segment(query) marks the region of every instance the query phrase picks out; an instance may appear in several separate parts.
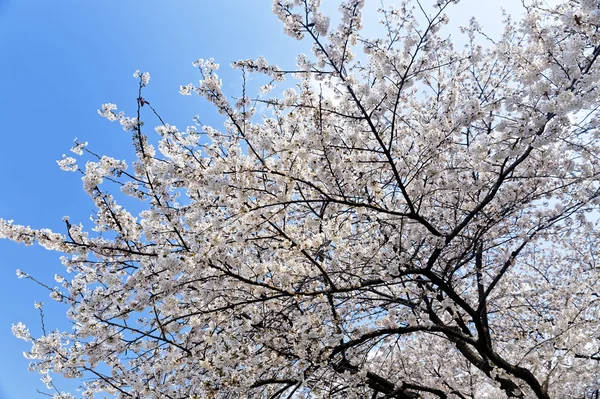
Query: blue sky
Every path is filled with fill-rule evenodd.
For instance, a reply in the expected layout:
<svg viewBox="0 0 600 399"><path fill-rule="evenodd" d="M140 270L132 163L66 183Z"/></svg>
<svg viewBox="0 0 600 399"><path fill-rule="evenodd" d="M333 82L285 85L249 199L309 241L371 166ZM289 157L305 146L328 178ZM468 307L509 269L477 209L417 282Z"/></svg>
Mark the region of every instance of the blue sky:
<svg viewBox="0 0 600 399"><path fill-rule="evenodd" d="M283 35L283 29L271 12L271 0L179 0L175 1L153 0L100 1L96 0L0 0L0 136L0 217L38 228L48 227L63 233L62 216L69 215L74 223L88 220L93 205L83 191L78 174L62 172L54 162L68 151L75 137L90 143L90 148L98 153L131 159L130 136L119 127L98 116L96 111L102 103L113 102L126 112L135 110L137 81L131 75L137 69L150 72L152 77L145 96L169 123L181 126L192 124L191 117L199 114L203 123L219 125L214 110L198 98L178 96L179 85L197 81L200 77L191 64L195 59L214 57L222 66L221 74L226 92L232 95L239 93L240 75L227 66L232 61L262 55L284 67L292 67L297 52L308 51L309 47ZM27 360L21 355L30 345L11 337L11 324L24 321L35 335L39 335L39 315L33 306L34 300L46 303L46 326L68 328L64 315L66 309L52 305L47 292L29 281L16 279L15 269L21 269L52 285L54 273L63 271L57 255L37 247L27 247L0 240L0 382L0 399L16 399L38 397L35 389L44 389L37 374L27 372ZM466 24L470 15L477 12L485 25L498 30L498 13L489 14L489 8L479 6L475 0L467 0L458 14L461 23ZM323 0L329 6L338 1Z"/></svg>

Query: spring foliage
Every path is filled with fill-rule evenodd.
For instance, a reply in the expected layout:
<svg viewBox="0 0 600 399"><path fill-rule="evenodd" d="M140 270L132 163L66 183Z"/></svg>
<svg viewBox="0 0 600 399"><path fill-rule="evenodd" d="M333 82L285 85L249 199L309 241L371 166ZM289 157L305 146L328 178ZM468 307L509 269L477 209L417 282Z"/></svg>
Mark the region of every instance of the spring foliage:
<svg viewBox="0 0 600 399"><path fill-rule="evenodd" d="M84 143L76 143L73 153L89 160L82 166L71 156L58 161L63 169L82 173L83 186L96 205L92 232L65 218L65 231L58 233L0 221L0 236L62 252L66 273L58 273L51 297L68 305L73 329L33 337L22 323L12 327L16 336L31 342L30 363L50 386L52 373L81 379L84 398L106 391L120 398L598 398L600 386L600 302L599 227L594 214L599 204L600 4L597 0L566 0L553 8L537 1L527 2L521 22L506 17L500 40L488 40L476 21L463 29L468 45L457 50L444 30L453 1L441 0L433 7L409 1L379 11L384 34L379 39L361 36L363 0L345 0L334 23L320 11L319 0L274 0L273 10L290 36L313 43L312 55L299 55L296 70L287 72L261 58L232 63L244 77L259 73L267 82L257 94L225 95L213 60L197 60L201 82L182 86L179 93L202 95L228 120L222 128L202 126L181 130L164 122L143 94L150 75L135 73L139 83L138 115L128 118L113 104L103 104L100 114L131 132L137 156L132 164L88 151ZM133 214L119 204L114 182L123 193L139 200L143 211Z"/></svg>

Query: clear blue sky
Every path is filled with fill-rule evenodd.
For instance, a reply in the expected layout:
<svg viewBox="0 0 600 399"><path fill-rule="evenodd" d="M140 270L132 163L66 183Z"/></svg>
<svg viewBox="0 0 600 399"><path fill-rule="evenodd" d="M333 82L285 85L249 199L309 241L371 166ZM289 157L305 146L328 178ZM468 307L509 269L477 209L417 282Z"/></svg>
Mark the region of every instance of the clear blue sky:
<svg viewBox="0 0 600 399"><path fill-rule="evenodd" d="M282 27L271 13L271 0L123 0L0 0L0 217L38 228L48 227L64 233L61 217L69 214L73 222L86 221L91 213L92 203L82 191L79 175L60 171L55 161L68 151L75 137L90 143L90 148L98 153L131 159L130 136L119 127L98 116L96 111L102 103L113 102L126 112L135 110L136 84L131 74L137 69L150 72L152 78L145 96L169 123L181 126L190 125L193 115L200 115L203 122L217 124L214 110L196 97L178 96L179 85L197 81L200 77L191 64L195 59L214 57L222 66L221 74L225 90L232 95L239 94L240 75L227 67L231 61L262 55L284 67L292 67L296 54L310 48L283 35ZM37 374L27 372L27 360L21 355L30 345L11 337L11 324L24 321L35 335L39 335L39 315L33 305L34 301L43 301L46 306L46 327L66 328L64 308L53 306L47 292L30 281L16 279L15 270L19 268L54 286L53 275L63 270L57 254L0 240L0 399L40 398L35 389L44 389ZM469 15L476 11L476 0L469 0L463 7ZM479 5L486 26L498 24ZM460 23L468 22L468 14L460 13ZM338 0L323 0L329 7ZM58 383L60 388L68 388L69 384Z"/></svg>

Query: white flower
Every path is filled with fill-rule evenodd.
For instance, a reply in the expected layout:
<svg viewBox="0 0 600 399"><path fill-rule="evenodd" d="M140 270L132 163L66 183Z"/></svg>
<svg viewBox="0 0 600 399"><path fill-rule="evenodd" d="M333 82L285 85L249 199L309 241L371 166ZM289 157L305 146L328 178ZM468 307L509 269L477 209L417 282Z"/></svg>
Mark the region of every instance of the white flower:
<svg viewBox="0 0 600 399"><path fill-rule="evenodd" d="M29 341L31 338L29 331L26 327L22 322L19 322L19 323L15 325L13 323L12 328L12 333L16 338L21 339L27 341Z"/></svg>
<svg viewBox="0 0 600 399"><path fill-rule="evenodd" d="M115 121L119 119L119 115L114 111L118 108L115 104L109 103L107 103L102 105L100 110L98 110L98 114L106 118L110 121Z"/></svg>
<svg viewBox="0 0 600 399"><path fill-rule="evenodd" d="M149 82L150 78L150 74L148 72L140 73L140 70L136 70L133 75L134 79L135 78L141 79L141 82L143 86L146 86Z"/></svg>
<svg viewBox="0 0 600 399"><path fill-rule="evenodd" d="M76 154L81 156L83 153L83 148L85 148L88 144L88 142L77 142L75 139L75 145L69 150L72 152Z"/></svg>
<svg viewBox="0 0 600 399"><path fill-rule="evenodd" d="M180 86L180 88L179 93L182 95L191 95L191 92L193 88L193 86L191 83L185 86Z"/></svg>
<svg viewBox="0 0 600 399"><path fill-rule="evenodd" d="M40 379L46 386L48 389L52 389L53 385L51 376L48 374L44 374Z"/></svg>
<svg viewBox="0 0 600 399"><path fill-rule="evenodd" d="M149 82L150 78L150 74L148 72L144 72L141 77L143 85L146 86Z"/></svg>
<svg viewBox="0 0 600 399"><path fill-rule="evenodd" d="M270 92L275 87L273 86L275 85L271 84L260 85L260 91L265 94Z"/></svg>
<svg viewBox="0 0 600 399"><path fill-rule="evenodd" d="M122 116L119 121L125 131L135 131L142 123L138 121L138 119L134 117L135 118L126 117Z"/></svg>
<svg viewBox="0 0 600 399"><path fill-rule="evenodd" d="M61 160L56 161L60 168L65 171L77 171L78 167L74 158L70 157L66 157L64 153Z"/></svg>

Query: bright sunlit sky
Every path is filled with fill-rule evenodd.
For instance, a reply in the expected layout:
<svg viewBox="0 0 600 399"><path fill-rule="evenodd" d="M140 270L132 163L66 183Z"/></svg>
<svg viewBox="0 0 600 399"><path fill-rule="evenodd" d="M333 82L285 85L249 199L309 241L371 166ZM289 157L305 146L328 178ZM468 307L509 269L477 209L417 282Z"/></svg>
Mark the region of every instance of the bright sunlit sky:
<svg viewBox="0 0 600 399"><path fill-rule="evenodd" d="M179 85L197 81L200 75L190 64L196 59L213 57L220 65L225 92L233 96L239 95L240 75L228 67L231 61L262 55L283 67L292 68L297 53L310 51L309 44L297 42L283 35L283 29L271 12L271 0L102 0L0 0L0 211L0 217L37 228L49 227L63 233L62 216L69 215L73 223L89 220L93 205L82 189L79 175L60 171L55 161L70 150L74 138L89 142L89 148L97 153L132 160L130 137L118 124L111 124L96 113L102 103L113 102L128 114L135 110L137 81L131 76L136 69L151 72L151 80L145 96L167 122L182 127L192 124L192 116L199 115L204 124L219 124L212 108L197 97L183 97L178 94ZM44 301L46 329L69 328L65 315L66 308L51 303L48 292L31 281L16 278L15 270L19 268L54 287L53 275L64 271L57 254L35 247L27 247L0 240L0 399L24 399L41 397L35 389L45 389L37 374L27 372L27 360L21 355L30 345L11 336L11 325L23 320L35 337L40 334L40 318L33 301ZM464 0L451 14L451 26L466 25L471 15L476 15L484 27L497 36L501 30L500 4L515 16L520 13L520 0ZM58 387L67 390L77 385L72 382L57 381ZM321 0L328 9L335 10L338 0ZM378 7L380 0L367 0L367 7ZM371 12L367 25L377 23ZM459 36L458 29L452 29L452 37ZM426 5L434 0L422 0Z"/></svg>

